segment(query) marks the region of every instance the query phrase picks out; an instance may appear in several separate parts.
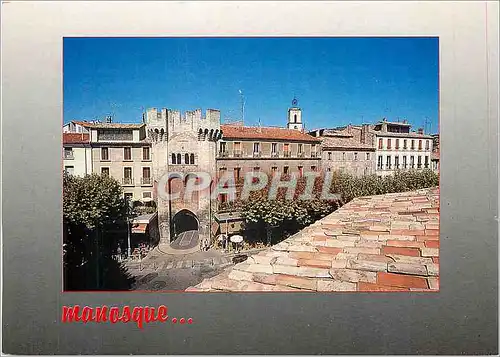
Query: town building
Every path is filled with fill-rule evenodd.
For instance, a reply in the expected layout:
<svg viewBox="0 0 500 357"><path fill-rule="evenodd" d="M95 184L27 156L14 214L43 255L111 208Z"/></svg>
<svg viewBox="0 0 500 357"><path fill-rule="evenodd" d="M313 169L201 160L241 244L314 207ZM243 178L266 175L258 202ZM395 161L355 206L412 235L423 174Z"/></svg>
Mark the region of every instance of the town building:
<svg viewBox="0 0 500 357"><path fill-rule="evenodd" d="M370 130L370 125L354 126L349 124L348 126L330 129L322 129L314 130L308 134L321 139L321 153L322 171L335 171L346 172L356 176L369 175L375 173L375 160L374 133Z"/></svg>
<svg viewBox="0 0 500 357"><path fill-rule="evenodd" d="M412 126L405 121L401 122L389 122L384 119L373 126L373 130L376 140L376 174L380 176L392 175L397 170L405 170L412 169L419 170L431 168L431 158L433 137L424 133L423 129L420 129L416 132L410 130Z"/></svg>
<svg viewBox="0 0 500 357"><path fill-rule="evenodd" d="M93 172L92 167L92 154L90 142L90 135L87 133L79 133L67 132L63 134L63 163L64 171L71 175L79 176L82 177Z"/></svg>
<svg viewBox="0 0 500 357"><path fill-rule="evenodd" d="M434 134L433 136L432 134L433 140L433 147L431 157L432 169L437 173L439 173L440 169L440 153L439 138L440 138L439 134Z"/></svg>

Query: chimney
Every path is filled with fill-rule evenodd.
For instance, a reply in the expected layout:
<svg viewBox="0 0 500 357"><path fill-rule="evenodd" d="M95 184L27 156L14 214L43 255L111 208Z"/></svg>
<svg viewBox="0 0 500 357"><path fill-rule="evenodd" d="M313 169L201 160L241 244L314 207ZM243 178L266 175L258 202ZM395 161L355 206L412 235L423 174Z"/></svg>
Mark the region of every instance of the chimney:
<svg viewBox="0 0 500 357"><path fill-rule="evenodd" d="M347 131L350 135L352 131L352 125L350 124L349 123L347 127Z"/></svg>
<svg viewBox="0 0 500 357"><path fill-rule="evenodd" d="M423 128L419 128L418 130L418 134L421 135L425 134L424 133L424 129Z"/></svg>
<svg viewBox="0 0 500 357"><path fill-rule="evenodd" d="M363 124L361 130L361 143L365 144L369 144L369 124Z"/></svg>

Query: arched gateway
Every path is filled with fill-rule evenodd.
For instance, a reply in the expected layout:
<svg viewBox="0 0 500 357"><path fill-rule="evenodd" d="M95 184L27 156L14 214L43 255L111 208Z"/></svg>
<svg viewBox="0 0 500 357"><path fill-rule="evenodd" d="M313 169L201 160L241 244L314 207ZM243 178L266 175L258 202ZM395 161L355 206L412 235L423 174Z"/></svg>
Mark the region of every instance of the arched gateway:
<svg viewBox="0 0 500 357"><path fill-rule="evenodd" d="M189 249L194 247L198 245L199 233L198 231L199 227L199 221L196 215L192 212L186 209L183 209L175 214L172 220L172 230L174 233L174 240L171 244L171 247L175 249Z"/></svg>

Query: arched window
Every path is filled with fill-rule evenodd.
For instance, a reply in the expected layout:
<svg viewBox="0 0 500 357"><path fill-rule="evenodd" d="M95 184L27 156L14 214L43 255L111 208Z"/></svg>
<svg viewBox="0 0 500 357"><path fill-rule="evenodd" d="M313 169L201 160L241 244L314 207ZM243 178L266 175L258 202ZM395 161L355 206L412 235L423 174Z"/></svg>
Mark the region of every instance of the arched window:
<svg viewBox="0 0 500 357"><path fill-rule="evenodd" d="M194 155L192 152L190 155L190 164L194 164L195 163L194 160Z"/></svg>
<svg viewBox="0 0 500 357"><path fill-rule="evenodd" d="M176 156L173 152L172 155L172 164L176 164Z"/></svg>
<svg viewBox="0 0 500 357"><path fill-rule="evenodd" d="M187 165L189 165L189 154L184 154L184 163Z"/></svg>
<svg viewBox="0 0 500 357"><path fill-rule="evenodd" d="M179 154L181 153L177 154L177 164L181 164L181 154Z"/></svg>
<svg viewBox="0 0 500 357"><path fill-rule="evenodd" d="M297 123L297 114L294 114L294 123Z"/></svg>

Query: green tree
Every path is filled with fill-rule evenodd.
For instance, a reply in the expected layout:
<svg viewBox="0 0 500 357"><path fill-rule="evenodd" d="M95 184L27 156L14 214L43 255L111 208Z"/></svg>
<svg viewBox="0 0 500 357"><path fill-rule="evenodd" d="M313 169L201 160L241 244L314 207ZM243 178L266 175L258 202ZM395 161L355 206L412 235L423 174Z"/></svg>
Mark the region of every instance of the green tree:
<svg viewBox="0 0 500 357"><path fill-rule="evenodd" d="M130 211L128 204L123 198L121 187L117 181L111 177L94 174L83 177L79 177L63 174L63 185L64 269L65 290L94 290L98 289L113 290L129 289L133 281L126 273L121 264L112 259L119 241L127 234L127 226L126 222Z"/></svg>

